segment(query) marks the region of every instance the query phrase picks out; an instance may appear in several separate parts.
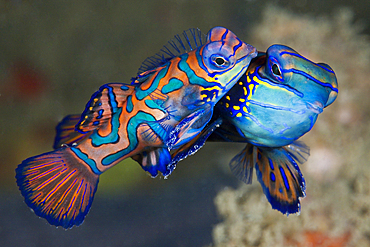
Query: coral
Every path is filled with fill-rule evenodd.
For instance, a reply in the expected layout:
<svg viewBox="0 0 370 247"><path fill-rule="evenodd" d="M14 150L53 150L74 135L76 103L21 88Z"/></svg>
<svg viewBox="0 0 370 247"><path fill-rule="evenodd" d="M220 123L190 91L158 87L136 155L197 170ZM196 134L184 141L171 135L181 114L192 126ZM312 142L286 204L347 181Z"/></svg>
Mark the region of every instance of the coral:
<svg viewBox="0 0 370 247"><path fill-rule="evenodd" d="M265 10L260 24L256 26L252 32L252 38L249 42L260 50L264 50L272 44L277 43L288 45L304 56L314 61L328 63L336 73L339 85L339 95L335 103L323 111L313 129L303 139L311 148L311 157L301 168L307 184L307 196L301 202L301 216L292 215L288 217L271 208L255 178L252 185L242 185L236 190L227 188L219 193L215 200L218 211L224 221L213 228L214 246L370 246L370 168L368 164L370 141L369 136L370 94L370 44L367 36L361 33L361 26L354 24L352 20L353 14L349 9L339 9L331 16L315 17L308 15L297 15L275 6L268 6Z"/></svg>

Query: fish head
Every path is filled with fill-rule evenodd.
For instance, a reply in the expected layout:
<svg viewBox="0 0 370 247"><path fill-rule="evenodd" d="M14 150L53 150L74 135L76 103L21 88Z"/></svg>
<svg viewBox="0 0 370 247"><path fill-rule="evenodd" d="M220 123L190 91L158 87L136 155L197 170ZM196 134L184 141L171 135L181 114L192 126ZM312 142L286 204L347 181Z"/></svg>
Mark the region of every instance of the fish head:
<svg viewBox="0 0 370 247"><path fill-rule="evenodd" d="M289 47L281 45L273 45L265 52L259 52L258 56L252 60L245 74L240 78L238 82L220 101L217 108L239 131L243 137L253 144L272 147L284 146L289 144L311 130L319 115L325 107L331 104L337 96L338 90L338 84L333 70L326 64L317 64L305 58Z"/></svg>
<svg viewBox="0 0 370 247"><path fill-rule="evenodd" d="M266 51L266 57L267 57L264 69L264 76L273 82L283 84L301 94L301 98L309 107L313 105L318 107L311 108L315 111L318 110L321 112L323 108L328 106L334 102L338 93L338 85L335 73L329 65L322 63L316 63L307 59L291 48L283 45L273 45Z"/></svg>
<svg viewBox="0 0 370 247"><path fill-rule="evenodd" d="M241 40L231 31L223 27L215 27L208 32L207 41L200 51L200 54L202 58L202 64L204 69L207 73L209 80L214 82L216 86L212 88L217 88L220 92L216 101L218 101L238 80L245 72L252 58L256 57L257 51L255 47L245 43Z"/></svg>

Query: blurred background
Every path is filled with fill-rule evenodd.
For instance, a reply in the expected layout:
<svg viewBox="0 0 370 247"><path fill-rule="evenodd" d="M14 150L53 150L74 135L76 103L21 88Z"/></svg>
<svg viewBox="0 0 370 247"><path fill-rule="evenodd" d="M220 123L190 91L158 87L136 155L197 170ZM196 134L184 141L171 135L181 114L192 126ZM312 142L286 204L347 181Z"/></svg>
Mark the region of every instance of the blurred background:
<svg viewBox="0 0 370 247"><path fill-rule="evenodd" d="M370 5L369 1L323 1L319 0L303 1L276 0L272 1L237 0L223 1L148 1L59 1L0 0L0 228L0 246L370 246L370 159L369 155L370 87ZM176 34L193 27L198 27L205 33L214 26L224 26L232 30L239 38L263 51L276 42L288 45L310 60L328 63L337 74L339 89L338 99L320 115L316 125L303 139L311 148L310 160L301 167L307 183L307 197L302 200L302 212L300 216L284 216L270 207L257 180L248 186L240 183L229 171L228 162L245 146L240 144L209 143L194 155L181 162L168 179L158 178L152 179L133 161L125 160L102 175L92 208L82 225L66 231L49 225L46 220L38 218L25 204L15 182L15 169L22 160L51 150L57 124L65 115L82 112L91 95L103 84L110 82L129 82L147 56L153 55Z"/></svg>

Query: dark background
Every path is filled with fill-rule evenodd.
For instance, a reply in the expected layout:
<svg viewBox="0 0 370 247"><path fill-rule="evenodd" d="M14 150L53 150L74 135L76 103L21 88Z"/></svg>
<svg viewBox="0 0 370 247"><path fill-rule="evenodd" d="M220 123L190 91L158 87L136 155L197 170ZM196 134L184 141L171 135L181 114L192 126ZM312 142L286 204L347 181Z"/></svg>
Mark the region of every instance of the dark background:
<svg viewBox="0 0 370 247"><path fill-rule="evenodd" d="M261 21L261 14L266 6L271 3L295 13L314 16L331 15L340 7L346 6L353 10L354 22L363 26L363 33L370 34L369 1L235 1L181 1L43 1L1 0L0 5L0 201L0 246L202 246L212 243L212 227L220 221L213 201L217 193L227 186L236 187L240 183L229 173L228 162L244 145L232 144L208 144L195 155L184 160L167 180L161 178L151 179L136 163L126 160L102 175L92 208L82 226L70 230L58 229L33 214L26 205L15 184L14 169L25 158L51 150L56 124L67 114L82 112L92 93L102 84L116 81L127 82L135 75L142 61L147 57L155 54L174 35L192 27L198 27L206 33L214 26L224 26L230 29L246 42L251 38L248 29ZM252 44L261 50L267 48Z"/></svg>

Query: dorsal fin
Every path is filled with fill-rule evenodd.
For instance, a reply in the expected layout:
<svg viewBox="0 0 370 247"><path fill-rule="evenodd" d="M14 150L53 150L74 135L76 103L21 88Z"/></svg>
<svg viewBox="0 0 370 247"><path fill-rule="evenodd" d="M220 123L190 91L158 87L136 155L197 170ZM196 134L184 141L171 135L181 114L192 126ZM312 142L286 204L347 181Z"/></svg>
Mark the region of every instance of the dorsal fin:
<svg viewBox="0 0 370 247"><path fill-rule="evenodd" d="M166 63L173 58L179 56L183 54L191 51L201 46L206 42L207 36L201 32L198 28L193 28L185 31L179 35L175 35L173 39L168 42L158 53L153 56L147 58L142 64L138 71L138 75L146 71L154 69Z"/></svg>
<svg viewBox="0 0 370 247"><path fill-rule="evenodd" d="M136 86L122 83L109 83L100 87L98 91L93 94L89 102L88 102L79 122L78 122L75 129L81 133L86 133L95 129L99 128L104 124L111 119L112 115L119 111L123 104L132 93Z"/></svg>

